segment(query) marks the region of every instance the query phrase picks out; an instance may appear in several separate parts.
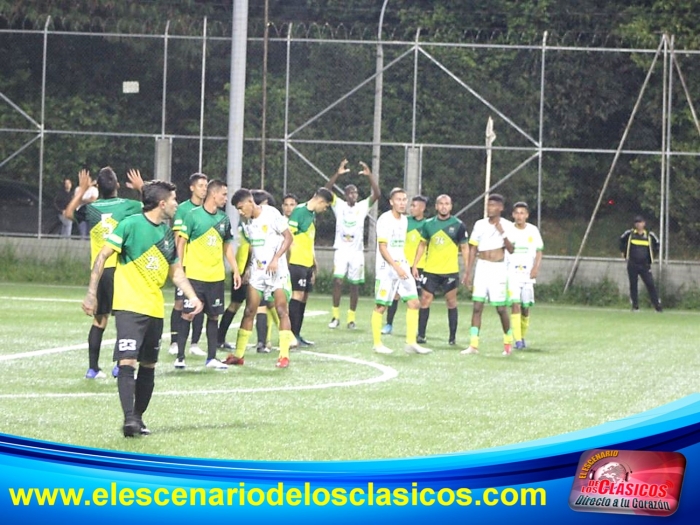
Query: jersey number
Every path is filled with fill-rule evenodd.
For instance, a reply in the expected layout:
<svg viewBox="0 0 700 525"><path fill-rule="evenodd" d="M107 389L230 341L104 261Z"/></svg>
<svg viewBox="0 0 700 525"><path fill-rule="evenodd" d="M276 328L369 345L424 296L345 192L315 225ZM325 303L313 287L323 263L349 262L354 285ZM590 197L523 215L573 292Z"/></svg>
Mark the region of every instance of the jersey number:
<svg viewBox="0 0 700 525"><path fill-rule="evenodd" d="M112 233L114 228L111 222L107 222L112 216L111 212L106 214L101 214L101 220L100 222L103 229L103 238L107 238Z"/></svg>
<svg viewBox="0 0 700 525"><path fill-rule="evenodd" d="M133 351L137 350L136 349L136 340L130 339L120 339L118 342L118 347L120 352Z"/></svg>
<svg viewBox="0 0 700 525"><path fill-rule="evenodd" d="M207 238L207 245L210 246L216 246L217 244L217 239L215 235L208 235Z"/></svg>
<svg viewBox="0 0 700 525"><path fill-rule="evenodd" d="M145 268L149 270L156 270L156 272L159 268L159 262L158 257L154 256L148 256L148 259Z"/></svg>

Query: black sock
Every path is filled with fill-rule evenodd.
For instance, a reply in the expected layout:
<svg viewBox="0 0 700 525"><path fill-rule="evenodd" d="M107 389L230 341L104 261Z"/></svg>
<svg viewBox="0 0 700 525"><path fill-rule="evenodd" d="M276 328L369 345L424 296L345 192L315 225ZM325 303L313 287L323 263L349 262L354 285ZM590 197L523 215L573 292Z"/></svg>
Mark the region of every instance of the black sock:
<svg viewBox="0 0 700 525"><path fill-rule="evenodd" d="M155 369L142 366L140 366L135 384L135 389L134 406L133 411L135 416L140 417L148 408L154 388L154 375Z"/></svg>
<svg viewBox="0 0 700 525"><path fill-rule="evenodd" d="M227 309L225 310L220 322L218 329L217 340L219 344L225 343L226 338L228 330L236 314Z"/></svg>
<svg viewBox="0 0 700 525"><path fill-rule="evenodd" d="M207 360L216 358L217 344L218 320L216 319L207 318L206 328L207 342Z"/></svg>
<svg viewBox="0 0 700 525"><path fill-rule="evenodd" d="M192 321L192 328L191 326L192 333L192 337L191 344L198 344L202 333L204 322L204 313L200 312Z"/></svg>
<svg viewBox="0 0 700 525"><path fill-rule="evenodd" d="M182 310L175 310L174 307L171 312L170 321L171 330L170 335L171 333L171 343L175 343L177 342L179 323L181 319Z"/></svg>
<svg viewBox="0 0 700 525"><path fill-rule="evenodd" d="M395 299L394 299L388 309L387 318L387 324L392 325L393 325L393 321L398 308L398 306L399 300Z"/></svg>
<svg viewBox="0 0 700 525"><path fill-rule="evenodd" d="M455 308L448 308L449 337L449 340L452 341L456 339L456 333L458 325L458 310L455 306Z"/></svg>
<svg viewBox="0 0 700 525"><path fill-rule="evenodd" d="M267 313L258 313L256 316L256 328L257 338L258 344L262 343L264 346L266 343L267 331L268 327L267 318Z"/></svg>
<svg viewBox="0 0 700 525"><path fill-rule="evenodd" d="M420 308L419 313L418 336L424 338L425 338L428 321L430 313L430 308Z"/></svg>
<svg viewBox="0 0 700 525"><path fill-rule="evenodd" d="M134 374L135 370L132 366L124 365L120 365L119 370L119 374L117 380L119 397L125 419L132 416L134 412L135 390L135 381Z"/></svg>
<svg viewBox="0 0 700 525"><path fill-rule="evenodd" d="M300 325L301 309L301 302L295 299L291 299L289 306L289 315L290 319L291 329L297 340L299 336Z"/></svg>
<svg viewBox="0 0 700 525"><path fill-rule="evenodd" d="M191 322L184 319L181 319L179 323L179 330L177 339L178 347L178 359L185 359L185 350L187 342L189 335Z"/></svg>
<svg viewBox="0 0 700 525"><path fill-rule="evenodd" d="M99 358L104 329L92 324L88 337L89 368L98 371L100 370L99 365Z"/></svg>
<svg viewBox="0 0 700 525"><path fill-rule="evenodd" d="M303 325L306 307L307 302L301 302L300 311L299 330L299 334L301 334L302 327Z"/></svg>

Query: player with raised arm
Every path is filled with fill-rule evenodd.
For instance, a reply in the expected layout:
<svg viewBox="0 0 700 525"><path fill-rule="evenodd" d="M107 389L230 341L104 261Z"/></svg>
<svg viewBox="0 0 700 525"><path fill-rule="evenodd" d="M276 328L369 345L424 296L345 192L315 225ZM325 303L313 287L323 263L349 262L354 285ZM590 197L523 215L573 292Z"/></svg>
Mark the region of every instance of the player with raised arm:
<svg viewBox="0 0 700 525"><path fill-rule="evenodd" d="M360 162L362 169L359 174L368 177L372 192L370 196L358 202L358 188L353 184L348 184L344 190L345 200L335 197L331 205L336 221L334 248L334 258L332 304L332 318L328 326L333 329L338 327L340 322L339 308L342 293L343 279L347 278L350 285L350 305L347 314L347 328L352 329L356 327L356 311L359 294L359 286L364 283L365 273L364 238L364 223L370 209L382 194L376 180L367 164ZM336 172L329 180L325 187L331 192L339 177L350 172L347 166L348 162L345 158L339 166Z"/></svg>
<svg viewBox="0 0 700 525"><path fill-rule="evenodd" d="M428 354L432 350L420 346L416 340L420 304L415 282L411 275L410 267L405 255L404 249L407 232L407 219L405 215L407 200L406 192L401 188L393 188L388 198L392 209L380 215L376 225L377 240L375 298L375 307L372 314L371 322L374 351L381 354L389 354L394 352L382 344L381 335L383 313L397 293L407 306L406 319L406 342L405 349L406 353Z"/></svg>
<svg viewBox="0 0 700 525"><path fill-rule="evenodd" d="M105 244L96 257L93 265L87 294L82 304L83 312L94 317L97 310L97 288L107 260L116 252L117 262L114 278L114 300L113 305L117 334L114 355L119 367L117 382L120 401L124 416L123 433L125 437L151 434L142 417L149 405L154 388L154 377L163 329L164 303L162 288L168 276L192 303L193 312L201 311L203 306L185 275L177 256L173 233L165 222L174 217L177 207L175 186L169 182L154 180L143 185L143 213L132 215L122 220L107 238ZM134 376L139 362L138 377Z"/></svg>
<svg viewBox="0 0 700 525"><path fill-rule="evenodd" d="M65 218L79 223L84 222L88 225L91 249L91 267L107 238L124 218L141 212L142 203L134 200L118 198L117 193L119 186L116 174L110 166L101 169L97 176L98 200L81 206L82 196L93 186L89 171L81 170L78 175L79 184L72 199L63 212ZM89 366L85 375L85 379L101 379L107 377L99 366L100 351L103 337L112 309L114 290L114 274L117 262L116 253L107 260L97 288L97 305L88 337L88 348ZM140 191L143 185L143 180L138 170L129 170L126 176L134 188ZM111 373L116 377L118 370L116 366Z"/></svg>
<svg viewBox="0 0 700 525"><path fill-rule="evenodd" d="M468 263L463 281L468 289L472 289L472 271L474 270L472 295L473 309L470 333L470 346L460 353L464 355L477 354L479 345L479 334L484 303L488 300L495 307L500 318L504 335L504 348L503 355L508 356L512 351L512 333L507 308L508 291L507 286L507 268L505 258L505 252L513 253L513 246L510 238L513 226L511 222L501 217L504 206L504 198L499 194L492 194L488 197L487 208L487 217L476 222L469 240L470 249Z"/></svg>

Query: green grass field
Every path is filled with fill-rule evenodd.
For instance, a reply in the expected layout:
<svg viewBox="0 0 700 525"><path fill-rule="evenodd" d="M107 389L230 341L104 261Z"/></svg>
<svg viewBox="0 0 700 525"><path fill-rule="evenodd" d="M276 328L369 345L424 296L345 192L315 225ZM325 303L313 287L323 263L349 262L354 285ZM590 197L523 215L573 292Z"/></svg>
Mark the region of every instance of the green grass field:
<svg viewBox="0 0 700 525"><path fill-rule="evenodd" d="M156 378L156 390L145 419L154 434L144 439L125 439L120 434L122 420L115 380L84 380L87 363L86 339L90 321L79 309L85 288L41 285L0 283L0 432L91 447L165 455L268 460L317 460L391 458L451 453L527 441L589 427L647 410L697 391L700 359L694 347L700 315L692 312L634 313L625 310L541 305L534 308L527 350L502 358L501 334L493 308L485 311L480 356L461 356L458 351L466 346L471 304L461 305L457 348L448 346L446 311L442 302L433 303L426 345L435 351L426 357L403 353L404 309L400 307L393 336L385 336L385 343L397 351L390 357L373 354L369 326L371 300L361 298L357 330L328 330L330 297L314 296L308 305L303 334L317 343L312 352L293 353L289 370L275 369L276 354L257 354L250 348L244 366L221 372L203 369L204 358L188 357L186 371L175 371L164 340ZM103 346L101 365L107 371L111 370L111 345ZM111 322L104 339L113 340L116 334ZM233 328L228 340L236 340Z"/></svg>

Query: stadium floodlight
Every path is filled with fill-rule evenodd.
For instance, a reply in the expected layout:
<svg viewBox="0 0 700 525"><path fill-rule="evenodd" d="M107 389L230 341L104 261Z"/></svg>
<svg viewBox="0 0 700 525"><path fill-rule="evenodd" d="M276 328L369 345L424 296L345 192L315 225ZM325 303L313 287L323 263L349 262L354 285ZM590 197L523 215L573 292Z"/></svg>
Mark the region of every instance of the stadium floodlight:
<svg viewBox="0 0 700 525"><path fill-rule="evenodd" d="M138 81L124 81L123 84L122 90L124 94L132 94L139 93L140 86Z"/></svg>

